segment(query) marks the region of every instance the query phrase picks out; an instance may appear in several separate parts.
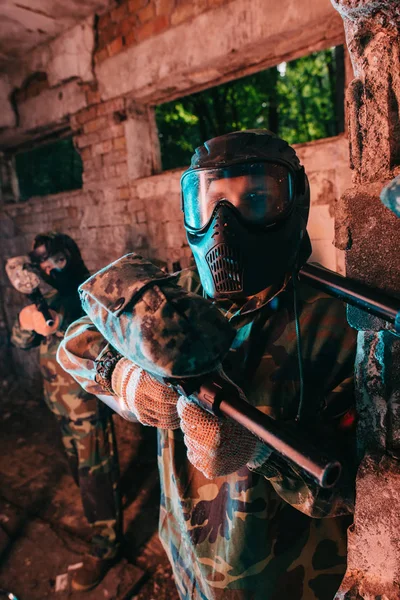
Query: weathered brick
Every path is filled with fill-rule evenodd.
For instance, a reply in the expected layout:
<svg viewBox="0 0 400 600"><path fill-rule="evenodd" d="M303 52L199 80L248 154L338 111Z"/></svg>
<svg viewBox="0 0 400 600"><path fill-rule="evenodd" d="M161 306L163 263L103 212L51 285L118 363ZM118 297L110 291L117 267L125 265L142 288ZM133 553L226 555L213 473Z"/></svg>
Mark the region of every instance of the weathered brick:
<svg viewBox="0 0 400 600"><path fill-rule="evenodd" d="M153 22L154 24L154 35L158 35L159 34L163 31L169 28L169 20L167 16L160 16L155 18Z"/></svg>
<svg viewBox="0 0 400 600"><path fill-rule="evenodd" d="M130 197L130 191L129 187L121 187L123 188L119 188L118 192L119 194L119 198L122 199L129 199Z"/></svg>
<svg viewBox="0 0 400 600"><path fill-rule="evenodd" d="M134 13L135 13L141 8L146 6L149 0L129 0L128 6L129 12Z"/></svg>
<svg viewBox="0 0 400 600"><path fill-rule="evenodd" d="M107 126L108 122L106 117L102 116L94 119L85 123L84 126L84 133L88 134L104 128Z"/></svg>
<svg viewBox="0 0 400 600"><path fill-rule="evenodd" d="M127 3L124 3L119 6L111 11L111 20L118 23L124 19L124 18L128 13L128 7Z"/></svg>
<svg viewBox="0 0 400 600"><path fill-rule="evenodd" d="M127 148L126 147L126 141L125 136L120 136L122 137L114 138L113 141L113 145L114 149L118 150Z"/></svg>
<svg viewBox="0 0 400 600"><path fill-rule="evenodd" d="M120 33L126 38L128 35L134 31L137 23L137 19L136 15L128 15L123 21L120 26ZM126 40L125 38L125 42L126 44Z"/></svg>
<svg viewBox="0 0 400 600"><path fill-rule="evenodd" d="M75 130L79 129L80 125L76 114L70 116L70 125L73 130Z"/></svg>
<svg viewBox="0 0 400 600"><path fill-rule="evenodd" d="M175 4L175 0L155 0L155 4L156 12L157 15L162 15L169 16L172 12L174 8Z"/></svg>
<svg viewBox="0 0 400 600"><path fill-rule="evenodd" d="M191 2L179 3L175 8L171 16L171 25L177 25L192 18L197 15L204 11L208 8L207 4L207 0L196 0L195 2Z"/></svg>
<svg viewBox="0 0 400 600"><path fill-rule="evenodd" d="M128 179L128 167L126 163L119 163L115 165L116 171L116 175L119 177Z"/></svg>
<svg viewBox="0 0 400 600"><path fill-rule="evenodd" d="M101 98L100 93L98 90L90 90L90 89L86 91L86 98L88 105L90 105L97 104L101 102Z"/></svg>
<svg viewBox="0 0 400 600"><path fill-rule="evenodd" d="M104 62L109 56L108 52L106 48L104 48L96 52L95 57L95 62L98 63Z"/></svg>
<svg viewBox="0 0 400 600"><path fill-rule="evenodd" d="M93 156L96 156L100 154L106 154L106 153L111 151L112 149L112 141L110 140L106 140L94 145L93 148L92 153L93 151Z"/></svg>
<svg viewBox="0 0 400 600"><path fill-rule="evenodd" d="M78 216L78 208L76 207L71 206L67 207L67 214L70 219L76 219Z"/></svg>
<svg viewBox="0 0 400 600"><path fill-rule="evenodd" d="M99 17L98 22L98 28L100 31L106 29L111 23L111 17L110 12L107 12Z"/></svg>
<svg viewBox="0 0 400 600"><path fill-rule="evenodd" d="M95 180L97 180L99 176L98 171L99 170L85 170L82 175L82 178L84 183L89 182Z"/></svg>
<svg viewBox="0 0 400 600"><path fill-rule="evenodd" d="M112 23L108 28L99 33L98 40L98 45L99 49L104 47L118 37L119 33L120 24L116 23Z"/></svg>
<svg viewBox="0 0 400 600"><path fill-rule="evenodd" d="M119 53L123 48L124 44L124 41L123 36L120 36L115 39L109 44L107 46L107 50L110 57L115 55Z"/></svg>
<svg viewBox="0 0 400 600"><path fill-rule="evenodd" d="M75 137L74 141L77 147L80 148L84 148L84 147L92 145L100 141L100 137L99 132L94 132L92 133Z"/></svg>
<svg viewBox="0 0 400 600"><path fill-rule="evenodd" d="M89 108L79 112L76 116L79 123L83 124L95 118L97 114L96 107L91 107Z"/></svg>
<svg viewBox="0 0 400 600"><path fill-rule="evenodd" d="M103 163L106 167L108 165L121 163L127 161L127 155L125 150L114 150L116 151L110 152L103 157Z"/></svg>
<svg viewBox="0 0 400 600"><path fill-rule="evenodd" d="M149 21L154 18L156 13L154 4L153 2L149 2L145 7L137 11L138 18L140 23L143 24Z"/></svg>
<svg viewBox="0 0 400 600"><path fill-rule="evenodd" d="M136 35L138 42L142 41L160 33L168 28L168 20L166 16L159 16L146 23L136 30Z"/></svg>
<svg viewBox="0 0 400 600"><path fill-rule="evenodd" d="M106 180L108 180L117 176L116 165L111 165L107 166L104 166L102 170L103 175Z"/></svg>
<svg viewBox="0 0 400 600"><path fill-rule="evenodd" d="M125 104L124 98L120 97L115 99L104 102L99 106L97 108L97 115L99 116L121 110L124 108L124 104Z"/></svg>
<svg viewBox="0 0 400 600"><path fill-rule="evenodd" d="M144 223L148 220L147 219L145 211L137 211L136 214L136 219L137 223Z"/></svg>
<svg viewBox="0 0 400 600"><path fill-rule="evenodd" d="M124 135L124 127L121 123L117 125L111 125L106 128L102 131L100 133L100 137L101 141L106 140L120 137Z"/></svg>
<svg viewBox="0 0 400 600"><path fill-rule="evenodd" d="M85 162L91 159L92 155L92 151L90 146L88 146L84 148L80 151L81 160Z"/></svg>
<svg viewBox="0 0 400 600"><path fill-rule="evenodd" d="M95 156L90 160L88 160L84 162L84 170L92 170L101 169L103 163L102 162L102 155L100 154Z"/></svg>

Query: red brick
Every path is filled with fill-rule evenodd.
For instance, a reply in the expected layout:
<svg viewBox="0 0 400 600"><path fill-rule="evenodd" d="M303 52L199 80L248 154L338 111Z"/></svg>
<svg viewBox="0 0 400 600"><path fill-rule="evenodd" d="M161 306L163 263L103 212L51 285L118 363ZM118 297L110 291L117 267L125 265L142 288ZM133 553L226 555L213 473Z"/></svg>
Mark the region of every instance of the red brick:
<svg viewBox="0 0 400 600"><path fill-rule="evenodd" d="M122 199L129 199L130 197L130 191L129 187L121 187L123 188L119 188L118 193L119 191L119 198Z"/></svg>
<svg viewBox="0 0 400 600"><path fill-rule="evenodd" d="M88 90L86 93L86 98L88 105L90 105L97 104L101 102L101 98L100 93L99 91Z"/></svg>
<svg viewBox="0 0 400 600"><path fill-rule="evenodd" d="M124 128L122 124L118 124L120 125L113 125L109 126L103 130L104 131L99 132L100 138L102 141L120 137L124 135Z"/></svg>
<svg viewBox="0 0 400 600"><path fill-rule="evenodd" d="M171 14L174 8L175 4L175 0L155 0L156 14L159 15L163 15L167 16Z"/></svg>
<svg viewBox="0 0 400 600"><path fill-rule="evenodd" d="M140 42L153 36L154 34L154 21L151 21L143 25L136 30L136 37L138 42Z"/></svg>
<svg viewBox="0 0 400 600"><path fill-rule="evenodd" d="M73 130L79 129L80 125L76 114L70 116L70 125Z"/></svg>
<svg viewBox="0 0 400 600"><path fill-rule="evenodd" d="M126 17L120 25L120 31L121 35L126 36L131 33L135 29L137 20L137 17L134 15L128 15L130 16Z"/></svg>
<svg viewBox="0 0 400 600"><path fill-rule="evenodd" d="M101 103L97 108L97 115L100 116L106 114L112 113L116 111L124 110L124 99L121 97Z"/></svg>
<svg viewBox="0 0 400 600"><path fill-rule="evenodd" d="M109 57L108 52L106 48L102 48L104 49L97 51L95 55L95 60L97 64L103 62Z"/></svg>
<svg viewBox="0 0 400 600"><path fill-rule="evenodd" d="M85 109L79 112L76 116L78 123L83 124L90 120L94 119L95 118L97 114L96 109L95 107L90 107L92 108Z"/></svg>
<svg viewBox="0 0 400 600"><path fill-rule="evenodd" d="M115 55L117 54L123 49L124 41L122 35L114 40L109 44L107 46L108 53L110 57Z"/></svg>
<svg viewBox="0 0 400 600"><path fill-rule="evenodd" d="M123 163L119 163L115 165L116 171L117 176L123 178L127 177L128 175L128 167L126 163L125 162Z"/></svg>
<svg viewBox="0 0 400 600"><path fill-rule="evenodd" d="M100 31L106 29L111 23L111 17L110 12L107 12L99 17L98 22L98 28Z"/></svg>
<svg viewBox="0 0 400 600"><path fill-rule="evenodd" d="M126 162L127 158L127 155L125 150L116 150L114 151L104 155L103 158L103 162L104 166Z"/></svg>
<svg viewBox="0 0 400 600"><path fill-rule="evenodd" d="M105 179L109 179L113 178L117 176L116 167L116 165L111 165L103 167L102 172L103 175Z"/></svg>
<svg viewBox="0 0 400 600"><path fill-rule="evenodd" d="M111 24L108 28L101 32L99 32L98 40L98 44L99 48L103 48L110 43L116 38L117 38L119 34L119 30L120 24Z"/></svg>
<svg viewBox="0 0 400 600"><path fill-rule="evenodd" d="M208 8L207 4L207 0L198 0L194 3L179 3L174 10L171 16L171 25L177 25L203 12Z"/></svg>
<svg viewBox="0 0 400 600"><path fill-rule="evenodd" d="M147 6L139 10L137 14L138 16L139 21L141 24L145 23L149 21L153 18L155 17L155 7L152 1Z"/></svg>
<svg viewBox="0 0 400 600"><path fill-rule="evenodd" d="M137 40L136 39L136 33L135 29L132 29L129 33L124 36L125 44L126 48L135 44Z"/></svg>
<svg viewBox="0 0 400 600"><path fill-rule="evenodd" d="M226 4L231 0L208 0L208 4L209 8L215 8L221 5Z"/></svg>
<svg viewBox="0 0 400 600"><path fill-rule="evenodd" d="M142 8L147 5L147 4L149 0L129 0L128 9L129 7L129 12L134 13L135 13Z"/></svg>
<svg viewBox="0 0 400 600"><path fill-rule="evenodd" d="M113 141L113 145L114 149L118 150L127 148L126 147L126 140L124 136L120 136L122 137L114 138Z"/></svg>
<svg viewBox="0 0 400 600"><path fill-rule="evenodd" d="M85 183L91 181L97 180L99 178L99 174L100 175L98 170L88 171L85 170L82 175L83 182Z"/></svg>
<svg viewBox="0 0 400 600"><path fill-rule="evenodd" d="M160 33L168 28L168 20L166 16L160 16L146 23L139 28L136 33L138 42L142 41Z"/></svg>
<svg viewBox="0 0 400 600"><path fill-rule="evenodd" d="M100 137L99 132L95 132L90 134L78 136L75 139L75 143L78 148L83 148L97 143L100 141Z"/></svg>
<svg viewBox="0 0 400 600"><path fill-rule="evenodd" d="M169 21L167 17L165 16L158 16L154 21L154 35L158 35L169 27Z"/></svg>
<svg viewBox="0 0 400 600"><path fill-rule="evenodd" d="M128 13L128 6L126 2L118 7L111 11L111 20L114 22L120 22Z"/></svg>
<svg viewBox="0 0 400 600"><path fill-rule="evenodd" d="M81 150L80 154L82 161L87 161L91 159L92 155L92 151L90 146L87 146Z"/></svg>
<svg viewBox="0 0 400 600"><path fill-rule="evenodd" d="M100 154L105 154L111 151L112 149L112 140L106 140L101 142L94 145L92 150L93 156L96 156Z"/></svg>
<svg viewBox="0 0 400 600"><path fill-rule="evenodd" d="M104 117L97 118L88 122L84 124L84 133L91 133L100 129L102 129L106 127L108 123L107 118L103 116Z"/></svg>

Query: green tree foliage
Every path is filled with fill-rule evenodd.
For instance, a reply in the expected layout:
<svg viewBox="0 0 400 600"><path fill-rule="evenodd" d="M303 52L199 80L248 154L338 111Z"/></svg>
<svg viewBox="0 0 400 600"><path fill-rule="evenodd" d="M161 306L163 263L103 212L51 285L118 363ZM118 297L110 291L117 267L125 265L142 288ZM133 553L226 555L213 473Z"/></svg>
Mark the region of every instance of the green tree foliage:
<svg viewBox="0 0 400 600"><path fill-rule="evenodd" d="M290 143L300 143L335 135L343 131L343 46L315 53L261 72L156 107L156 117L160 139L163 168L169 169L188 165L194 148L210 138L230 131L257 128L266 128L277 133Z"/></svg>
<svg viewBox="0 0 400 600"><path fill-rule="evenodd" d="M81 157L74 147L72 139L64 139L17 154L15 160L21 200L26 200L33 196L41 196L82 188L82 173L83 169Z"/></svg>

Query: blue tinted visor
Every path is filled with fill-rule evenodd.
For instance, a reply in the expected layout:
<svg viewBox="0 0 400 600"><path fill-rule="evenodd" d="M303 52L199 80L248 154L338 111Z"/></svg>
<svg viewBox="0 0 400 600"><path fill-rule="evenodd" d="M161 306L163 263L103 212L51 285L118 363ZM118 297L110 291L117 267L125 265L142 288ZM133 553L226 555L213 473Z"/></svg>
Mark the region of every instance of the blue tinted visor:
<svg viewBox="0 0 400 600"><path fill-rule="evenodd" d="M294 179L290 170L285 165L262 162L254 163L233 165L226 167L194 170L184 173L181 182L184 217L186 227L195 230L199 230L205 227L209 222L216 206L222 201L231 203L240 213L243 219L252 224L263 226L271 225L288 214L294 204Z"/></svg>

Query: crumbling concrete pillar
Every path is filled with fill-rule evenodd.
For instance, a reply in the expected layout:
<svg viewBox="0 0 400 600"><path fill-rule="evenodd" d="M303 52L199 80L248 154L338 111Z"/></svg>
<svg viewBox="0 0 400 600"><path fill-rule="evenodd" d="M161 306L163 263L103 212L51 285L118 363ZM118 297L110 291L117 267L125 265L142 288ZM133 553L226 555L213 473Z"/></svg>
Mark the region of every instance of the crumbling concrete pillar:
<svg viewBox="0 0 400 600"><path fill-rule="evenodd" d="M336 244L346 251L346 269L349 276L400 297L400 218L379 200L381 190L400 170L400 3L396 0L331 0L344 20L347 43L356 77L349 86L347 95L351 168L353 172L353 187L342 196L337 222ZM336 600L400 600L400 339L389 324L349 307L348 322L358 330L358 348L355 369L358 419L357 438L360 466L357 477L355 521L349 532L347 571Z"/></svg>

